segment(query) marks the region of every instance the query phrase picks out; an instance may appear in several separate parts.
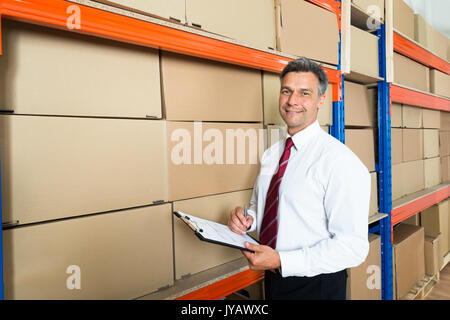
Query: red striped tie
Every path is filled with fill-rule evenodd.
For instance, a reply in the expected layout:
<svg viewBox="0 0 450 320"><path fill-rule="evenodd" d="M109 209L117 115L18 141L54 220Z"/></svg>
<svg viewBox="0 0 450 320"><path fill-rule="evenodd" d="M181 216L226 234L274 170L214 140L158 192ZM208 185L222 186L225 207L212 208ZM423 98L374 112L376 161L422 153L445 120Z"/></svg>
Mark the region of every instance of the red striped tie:
<svg viewBox="0 0 450 320"><path fill-rule="evenodd" d="M279 188L287 166L293 144L291 137L286 140L284 151L280 159L278 171L273 176L269 186L265 204L264 215L261 227L260 238L261 244L267 245L275 249L278 227L277 220L278 208Z"/></svg>

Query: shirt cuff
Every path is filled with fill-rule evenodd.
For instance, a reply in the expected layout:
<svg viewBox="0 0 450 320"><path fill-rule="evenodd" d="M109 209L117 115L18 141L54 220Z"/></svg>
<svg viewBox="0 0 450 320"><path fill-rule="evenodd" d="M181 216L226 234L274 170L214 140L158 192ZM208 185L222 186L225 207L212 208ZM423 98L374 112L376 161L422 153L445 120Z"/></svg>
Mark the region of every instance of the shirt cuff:
<svg viewBox="0 0 450 320"><path fill-rule="evenodd" d="M297 276L304 276L307 269L305 262L305 253L303 249L291 251L279 251L280 261L280 268L282 277Z"/></svg>

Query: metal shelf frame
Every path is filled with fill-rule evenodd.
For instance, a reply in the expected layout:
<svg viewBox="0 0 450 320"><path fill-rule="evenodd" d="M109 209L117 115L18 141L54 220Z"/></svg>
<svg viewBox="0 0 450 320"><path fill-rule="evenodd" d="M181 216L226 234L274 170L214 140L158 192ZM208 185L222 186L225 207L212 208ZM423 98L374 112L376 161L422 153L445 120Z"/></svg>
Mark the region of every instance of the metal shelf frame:
<svg viewBox="0 0 450 320"><path fill-rule="evenodd" d="M256 49L177 28L141 20L62 0L0 0L0 19L5 18L59 29L159 49L242 66L279 73L292 58L284 56L280 53ZM370 230L379 232L381 237L382 299L389 300L393 299L392 272L392 226L404 220L418 210L432 205L450 194L450 186L446 187L398 208L392 209L391 141L390 131L391 127L390 106L393 101L450 112L450 103L449 99L405 88L394 84L389 84L384 80L378 82L378 127L379 155L377 169L379 180L379 212L388 215L382 218ZM179 299L218 299L263 279L263 273L250 270L249 269L178 298ZM336 69L324 68L333 87L333 123L329 133L345 144L344 99L344 78L341 73L341 49L339 45L339 64ZM394 50L428 66L450 74L450 64L394 31ZM386 80L386 34L385 25L381 24L378 30L379 44L379 76ZM308 1L336 14L341 31L341 0L309 0ZM70 15L67 8L75 4L80 9L81 24L79 29L69 29L66 22ZM0 299L4 298L2 236L0 231ZM0 29L0 56L2 51Z"/></svg>

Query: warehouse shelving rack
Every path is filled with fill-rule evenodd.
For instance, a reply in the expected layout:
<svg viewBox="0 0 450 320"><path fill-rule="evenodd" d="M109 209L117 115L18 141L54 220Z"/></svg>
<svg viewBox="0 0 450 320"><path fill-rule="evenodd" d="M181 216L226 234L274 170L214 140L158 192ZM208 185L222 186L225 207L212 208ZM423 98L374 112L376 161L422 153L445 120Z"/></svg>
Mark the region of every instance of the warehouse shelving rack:
<svg viewBox="0 0 450 320"><path fill-rule="evenodd" d="M446 182L434 187L419 191L396 200L392 202L391 213L391 229L397 224L413 216L437 203L450 197L450 183ZM389 100L389 105L393 102L402 103L419 107L450 112L450 99L430 93L421 91L403 86L395 83L390 83L387 96ZM397 31L393 29L393 51L408 57L428 67L436 69L446 74L450 74L450 64L426 49L418 43ZM444 266L450 259L450 253L444 259ZM393 240L393 230L391 230L391 242Z"/></svg>
<svg viewBox="0 0 450 320"><path fill-rule="evenodd" d="M420 191L406 197L394 201L391 213L391 222L393 226L437 203L450 197L450 183L443 183L435 187ZM397 84L391 83L389 88L390 92L389 98L391 102L395 102L402 103L419 107L450 112L450 99L426 92L424 92ZM402 34L399 31L393 30L393 50L414 60L428 67L436 69L446 74L450 74L450 64L432 53L413 40Z"/></svg>
<svg viewBox="0 0 450 320"><path fill-rule="evenodd" d="M254 48L229 41L215 38L205 33L184 26L154 21L150 22L89 6L85 0L0 0L0 19L5 18L89 35L198 57L268 71L279 73L292 58L279 52ZM450 101L444 98L386 82L386 31L383 23L378 31L379 41L380 77L385 80L378 82L378 100L379 164L378 162L380 211L388 215L378 221L378 225L370 230L380 232L382 247L382 299L392 299L392 226L399 222L450 195L450 185L441 185L425 194L418 195L407 203L399 204L391 201L390 120L390 105L392 101L427 107L446 111L450 111ZM175 298L180 299L218 299L263 279L265 273L253 271L239 264L234 271L224 278L215 280ZM333 86L333 124L330 128L330 133L344 143L344 130L343 77L341 73L341 52L339 52L339 64L336 69L325 67L328 77ZM394 32L394 47L396 51L448 74L450 70L449 64L433 55L399 33ZM309 0L308 1L336 14L341 31L341 0ZM67 20L70 15L67 7L76 5L80 11L81 23L79 29L68 28ZM0 299L4 298L3 275L3 258L0 233ZM2 53L0 31L0 55Z"/></svg>
<svg viewBox="0 0 450 320"><path fill-rule="evenodd" d="M4 18L70 31L132 44L154 48L252 68L280 73L286 64L294 58L278 52L259 49L249 47L229 41L215 38L206 33L179 25L162 22L158 22L155 18L150 22L104 10L91 6L85 0L0 0L0 21ZM216 280L177 299L218 299L263 279L265 273L253 271L247 268L224 279ZM343 110L341 99L341 70L324 67L330 83L334 84L333 89L333 102L337 102ZM336 14L340 29L340 1L332 0L307 0ZM78 26L69 25L68 20L72 13L69 6L76 6L80 19ZM0 250L0 298L3 299L4 290L3 283L3 255ZM335 127L339 133L341 124L337 123ZM1 41L1 29L0 32L0 54L2 54Z"/></svg>

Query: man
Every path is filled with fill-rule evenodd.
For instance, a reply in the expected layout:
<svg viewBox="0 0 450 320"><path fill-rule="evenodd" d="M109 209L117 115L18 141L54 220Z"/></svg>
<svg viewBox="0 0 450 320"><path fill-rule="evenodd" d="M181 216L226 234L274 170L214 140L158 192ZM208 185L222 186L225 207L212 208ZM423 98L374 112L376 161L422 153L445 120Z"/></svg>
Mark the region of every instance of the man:
<svg viewBox="0 0 450 320"><path fill-rule="evenodd" d="M324 103L328 80L326 74L318 64L306 58L300 58L289 63L281 73L281 86L279 102L279 111L287 126L287 138L279 141L266 150L261 159L261 169L255 184L247 218L244 218L244 211L240 206L231 211L228 224L231 230L240 234L257 229L261 245L245 244L253 253L243 251L252 270L265 270L265 289L267 299L346 299L346 269L361 264L366 258L368 251L368 215L370 196L370 176L368 170L349 148L321 129L317 120L318 111Z"/></svg>

